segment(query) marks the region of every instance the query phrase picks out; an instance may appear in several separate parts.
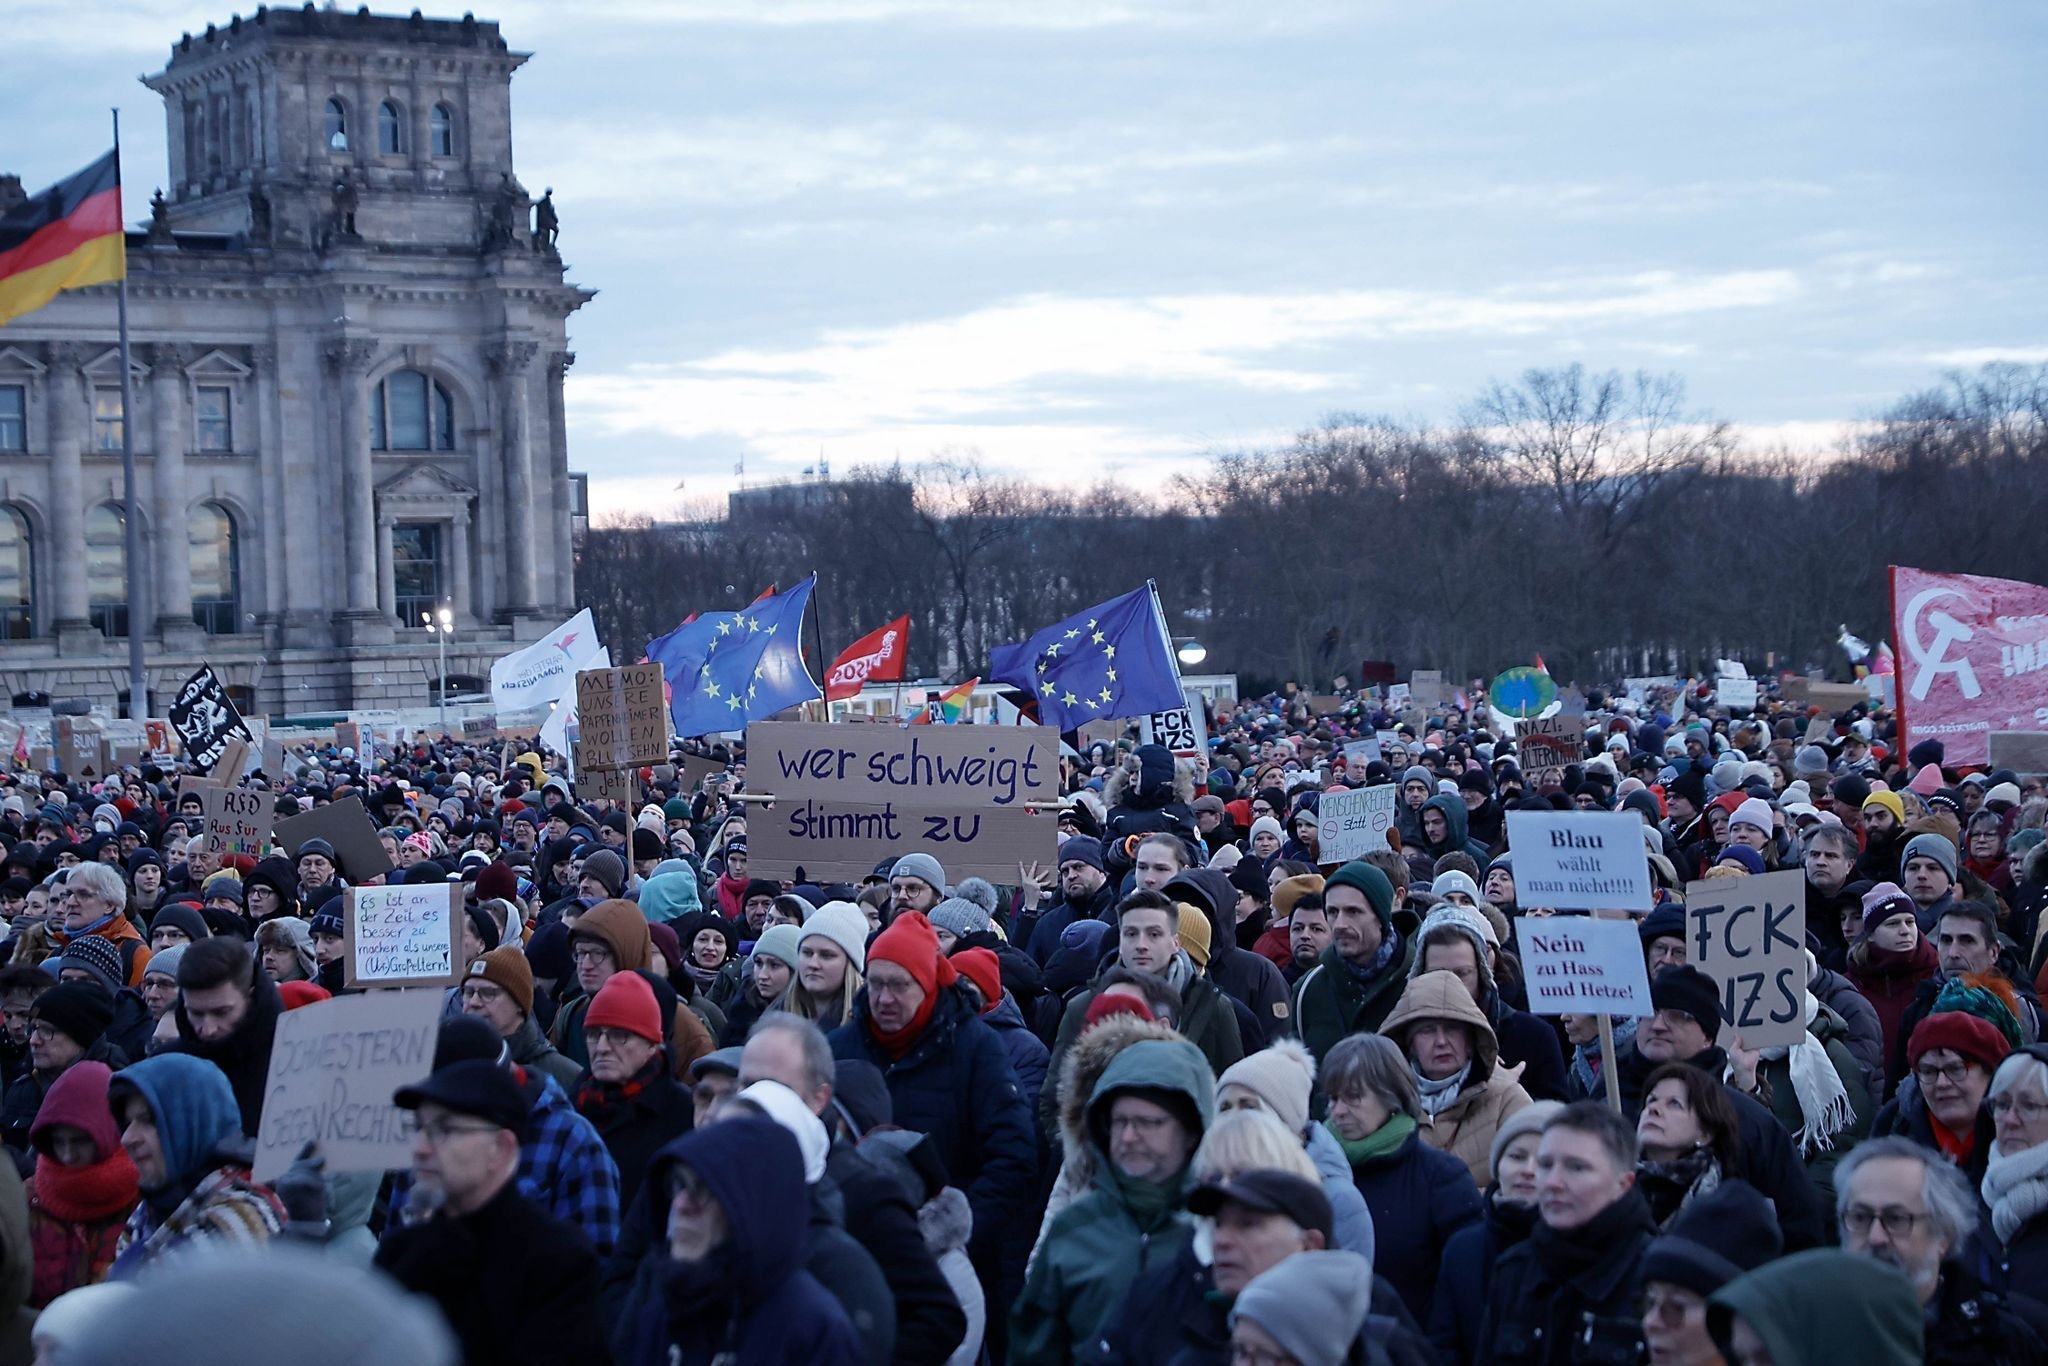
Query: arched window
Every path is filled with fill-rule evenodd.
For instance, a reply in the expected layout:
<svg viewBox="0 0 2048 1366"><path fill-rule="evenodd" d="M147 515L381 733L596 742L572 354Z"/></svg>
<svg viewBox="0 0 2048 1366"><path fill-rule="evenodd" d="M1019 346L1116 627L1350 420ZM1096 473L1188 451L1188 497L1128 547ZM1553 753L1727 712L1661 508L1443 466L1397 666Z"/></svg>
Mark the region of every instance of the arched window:
<svg viewBox="0 0 2048 1366"><path fill-rule="evenodd" d="M34 591L31 532L26 518L15 508L0 505L0 639L30 639L34 633Z"/></svg>
<svg viewBox="0 0 2048 1366"><path fill-rule="evenodd" d="M189 552L194 621L210 634L232 634L238 631L238 540L232 515L219 504L202 503L191 511L189 530Z"/></svg>
<svg viewBox="0 0 2048 1366"><path fill-rule="evenodd" d="M371 441L374 450L407 451L449 451L454 449L454 404L448 389L420 371L400 370L388 375L371 389Z"/></svg>
<svg viewBox="0 0 2048 1366"><path fill-rule="evenodd" d="M454 135L454 114L447 104L435 104L430 113L430 138L432 155L438 157L451 157L455 156Z"/></svg>
<svg viewBox="0 0 2048 1366"><path fill-rule="evenodd" d="M330 151L340 152L348 149L347 121L345 108L339 98L330 98L325 104L324 129L325 142Z"/></svg>
<svg viewBox="0 0 2048 1366"><path fill-rule="evenodd" d="M121 508L105 502L88 512L85 531L86 574L88 591L88 620L106 637L125 637L129 628L129 607L125 577L125 518Z"/></svg>
<svg viewBox="0 0 2048 1366"><path fill-rule="evenodd" d="M398 107L394 102L388 100L381 103L378 110L378 138L380 155L399 155L404 151L403 140L403 117Z"/></svg>

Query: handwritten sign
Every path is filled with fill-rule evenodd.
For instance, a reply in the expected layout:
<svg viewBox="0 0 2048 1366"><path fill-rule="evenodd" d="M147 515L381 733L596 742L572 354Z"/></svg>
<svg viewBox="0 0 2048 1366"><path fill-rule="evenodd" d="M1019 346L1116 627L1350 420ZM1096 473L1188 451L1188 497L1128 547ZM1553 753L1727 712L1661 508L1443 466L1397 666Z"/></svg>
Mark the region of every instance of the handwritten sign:
<svg viewBox="0 0 2048 1366"><path fill-rule="evenodd" d="M499 738L499 723L495 713L484 716L464 718L461 723L462 740L466 743L479 743Z"/></svg>
<svg viewBox="0 0 2048 1366"><path fill-rule="evenodd" d="M342 721L335 724L335 737L337 746L360 754L362 747L361 725L353 721Z"/></svg>
<svg viewBox="0 0 2048 1366"><path fill-rule="evenodd" d="M580 762L591 767L626 769L666 761L669 753L667 704L665 700L662 665L650 663L621 667L579 671L576 676Z"/></svg>
<svg viewBox="0 0 2048 1366"><path fill-rule="evenodd" d="M200 791L204 805L204 820L209 849L218 856L246 855L256 859L263 856L269 841L275 813L275 799L267 793L215 783L185 785Z"/></svg>
<svg viewBox="0 0 2048 1366"><path fill-rule="evenodd" d="M1561 715L1533 718L1519 723L1516 734L1520 766L1525 774L1532 775L1542 768L1561 767L1582 761L1585 754L1583 722Z"/></svg>
<svg viewBox="0 0 2048 1366"><path fill-rule="evenodd" d="M790 876L801 866L808 878L857 881L884 856L921 852L936 857L951 879L975 875L1014 883L1019 863L1044 862L1055 855L1057 835L1051 812L1035 812L1026 804L1055 801L1059 761L1058 734L1036 727L849 728L840 724L756 722L747 731L749 786L779 798L770 807L750 807L749 851L756 874Z"/></svg>
<svg viewBox="0 0 2048 1366"><path fill-rule="evenodd" d="M1200 758L1206 754L1206 732L1205 719L1199 708L1183 707L1151 713L1140 719L1142 730L1147 742L1167 747L1179 758Z"/></svg>
<svg viewBox="0 0 2048 1366"><path fill-rule="evenodd" d="M459 981L462 965L459 961L462 887L458 884L427 883L348 889L349 908L345 924L345 986L354 987L448 985Z"/></svg>
<svg viewBox="0 0 2048 1366"><path fill-rule="evenodd" d="M1635 812L1555 812L1509 811L1506 819L1519 902L1526 906L1576 910L1648 911L1652 905L1652 892L1642 820Z"/></svg>
<svg viewBox="0 0 2048 1366"><path fill-rule="evenodd" d="M1758 700L1758 685L1756 680L1748 678L1720 677L1716 685L1716 695L1719 702L1730 711L1748 711L1754 709Z"/></svg>
<svg viewBox="0 0 2048 1366"><path fill-rule="evenodd" d="M1318 804L1319 856L1323 863L1343 863L1377 850L1388 850L1387 832L1394 822L1397 784L1383 784L1375 787L1324 792Z"/></svg>
<svg viewBox="0 0 2048 1366"><path fill-rule="evenodd" d="M253 1176L265 1184L281 1176L307 1141L317 1141L328 1172L376 1172L408 1164L413 1131L412 1116L392 1103L395 1091L431 1073L443 1002L441 992L422 990L354 995L316 1002L278 1016L258 1129Z"/></svg>
<svg viewBox="0 0 2048 1366"><path fill-rule="evenodd" d="M1647 1016L1653 1013L1644 957L1636 925L1630 920L1575 916L1525 918L1519 922L1518 936L1531 1013Z"/></svg>
<svg viewBox="0 0 2048 1366"><path fill-rule="evenodd" d="M1443 677L1441 670L1416 670L1411 673L1409 688L1410 699L1418 706L1429 708L1441 705L1444 696Z"/></svg>
<svg viewBox="0 0 2048 1366"><path fill-rule="evenodd" d="M1760 1048L1797 1043L1807 1035L1804 999L1808 974L1805 956L1805 874L1798 868L1753 876L1689 882L1686 891L1687 961L1715 980L1723 992L1723 1013L1731 1031L1740 1034L1746 1047Z"/></svg>

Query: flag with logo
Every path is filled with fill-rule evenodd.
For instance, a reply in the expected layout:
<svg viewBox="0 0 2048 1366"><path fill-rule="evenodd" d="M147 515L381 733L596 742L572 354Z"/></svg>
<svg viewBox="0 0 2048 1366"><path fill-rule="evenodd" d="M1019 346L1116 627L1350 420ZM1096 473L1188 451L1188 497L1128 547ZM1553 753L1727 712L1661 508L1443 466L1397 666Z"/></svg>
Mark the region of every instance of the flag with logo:
<svg viewBox="0 0 2048 1366"><path fill-rule="evenodd" d="M1896 693L1903 752L1928 739L1944 743L1944 768L1989 764L1992 733L2048 730L2048 587L2010 580L1894 566L1889 569L1894 632L1897 644Z"/></svg>
<svg viewBox="0 0 2048 1366"><path fill-rule="evenodd" d="M1033 694L1037 702L1041 723L1066 732L1094 720L1137 716L1184 706L1181 682L1151 584L1085 610L1043 629L1024 642L996 646L989 677Z"/></svg>
<svg viewBox="0 0 2048 1366"><path fill-rule="evenodd" d="M662 664L671 688L671 713L677 735L692 736L743 729L746 724L824 695L802 659L800 639L805 611L817 579L813 574L787 591L766 596L735 612L704 612L693 621L649 643L648 659Z"/></svg>
<svg viewBox="0 0 2048 1366"><path fill-rule="evenodd" d="M591 610L586 608L534 644L500 657L491 667L492 703L500 713L534 711L573 691L575 671L589 667L600 647Z"/></svg>
<svg viewBox="0 0 2048 1366"><path fill-rule="evenodd" d="M825 695L828 700L840 700L858 695L868 682L900 682L904 678L910 618L906 613L847 646L833 662L826 674Z"/></svg>

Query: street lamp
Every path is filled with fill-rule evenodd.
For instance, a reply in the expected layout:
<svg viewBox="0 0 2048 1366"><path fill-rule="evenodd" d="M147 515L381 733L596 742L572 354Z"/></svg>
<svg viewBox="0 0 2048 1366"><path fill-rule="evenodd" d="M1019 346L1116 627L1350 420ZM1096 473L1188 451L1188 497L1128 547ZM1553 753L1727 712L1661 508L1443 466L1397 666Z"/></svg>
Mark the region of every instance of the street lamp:
<svg viewBox="0 0 2048 1366"><path fill-rule="evenodd" d="M1201 665L1207 658L1207 650L1197 639L1187 638L1179 644L1176 652L1179 662L1191 667Z"/></svg>
<svg viewBox="0 0 2048 1366"><path fill-rule="evenodd" d="M454 615L451 606L444 605L432 613L421 612L423 626L437 637L439 656L439 675L436 688L439 702L440 727L443 739L447 739L448 729L446 687L447 671L446 649L448 638L453 629Z"/></svg>

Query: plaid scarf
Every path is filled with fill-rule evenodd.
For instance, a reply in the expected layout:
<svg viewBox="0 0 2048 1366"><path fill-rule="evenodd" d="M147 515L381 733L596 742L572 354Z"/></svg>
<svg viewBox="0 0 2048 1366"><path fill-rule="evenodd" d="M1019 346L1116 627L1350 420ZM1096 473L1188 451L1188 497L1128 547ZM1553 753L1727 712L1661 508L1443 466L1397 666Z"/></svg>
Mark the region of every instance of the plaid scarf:
<svg viewBox="0 0 2048 1366"><path fill-rule="evenodd" d="M575 1099L575 1108L602 1133L607 1133L631 1118L638 1099L661 1074L665 1064L665 1057L658 1051L636 1075L622 1083L603 1082L588 1076L579 1086Z"/></svg>

